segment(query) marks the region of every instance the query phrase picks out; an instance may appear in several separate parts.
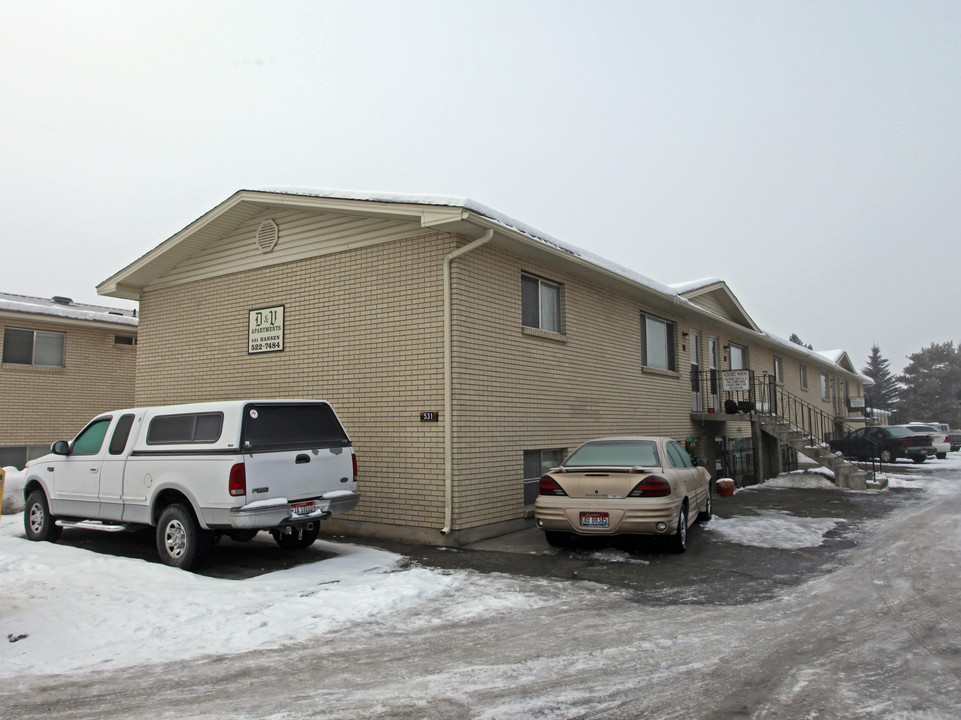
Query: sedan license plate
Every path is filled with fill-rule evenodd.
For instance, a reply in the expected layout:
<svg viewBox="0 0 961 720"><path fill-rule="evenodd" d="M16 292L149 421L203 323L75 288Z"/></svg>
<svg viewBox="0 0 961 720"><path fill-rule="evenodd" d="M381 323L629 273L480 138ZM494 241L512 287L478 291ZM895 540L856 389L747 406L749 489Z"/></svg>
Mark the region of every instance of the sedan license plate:
<svg viewBox="0 0 961 720"><path fill-rule="evenodd" d="M314 510L314 502L302 502L300 503L295 503L291 505L292 513L297 516L302 516L311 514Z"/></svg>
<svg viewBox="0 0 961 720"><path fill-rule="evenodd" d="M608 513L587 512L580 513L581 525L583 527L600 528L609 528L609 517Z"/></svg>

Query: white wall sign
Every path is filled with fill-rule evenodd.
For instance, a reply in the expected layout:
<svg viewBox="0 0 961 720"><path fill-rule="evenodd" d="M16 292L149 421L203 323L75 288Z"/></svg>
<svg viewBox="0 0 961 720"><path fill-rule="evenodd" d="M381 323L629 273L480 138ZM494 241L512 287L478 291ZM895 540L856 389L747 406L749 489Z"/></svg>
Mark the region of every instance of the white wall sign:
<svg viewBox="0 0 961 720"><path fill-rule="evenodd" d="M750 370L728 370L721 372L723 388L724 391L737 391L750 390Z"/></svg>
<svg viewBox="0 0 961 720"><path fill-rule="evenodd" d="M284 305L258 309L249 311L248 336L248 354L283 351L284 347Z"/></svg>

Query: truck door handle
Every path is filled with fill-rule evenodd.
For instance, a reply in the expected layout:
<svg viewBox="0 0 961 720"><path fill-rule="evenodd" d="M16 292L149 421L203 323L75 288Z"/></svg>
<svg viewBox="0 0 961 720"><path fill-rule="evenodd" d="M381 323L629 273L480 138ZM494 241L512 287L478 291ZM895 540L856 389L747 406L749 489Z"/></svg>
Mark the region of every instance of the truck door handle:
<svg viewBox="0 0 961 720"><path fill-rule="evenodd" d="M309 463L310 459L309 455L301 453L297 455L295 461L296 464L302 464Z"/></svg>
<svg viewBox="0 0 961 720"><path fill-rule="evenodd" d="M99 471L99 468L97 467L90 467L89 470L91 473L95 473Z"/></svg>

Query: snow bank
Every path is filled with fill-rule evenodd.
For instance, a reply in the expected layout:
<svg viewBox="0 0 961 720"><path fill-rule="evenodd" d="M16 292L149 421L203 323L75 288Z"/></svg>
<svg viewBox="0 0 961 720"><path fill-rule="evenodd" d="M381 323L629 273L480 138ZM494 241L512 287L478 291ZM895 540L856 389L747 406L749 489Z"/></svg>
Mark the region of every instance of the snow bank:
<svg viewBox="0 0 961 720"><path fill-rule="evenodd" d="M470 616L531 611L532 598L512 580L465 571L456 572L404 567L403 556L362 546L318 541L308 552L320 551L317 562L244 580L209 578L141 560L108 556L60 544L28 542L23 536L22 514L0 517L0 577L4 578L0 606L0 678L116 667L193 658L212 653L225 655L304 641L322 642L325 634L342 631L363 622L403 622L426 604L447 607L446 611L418 615L435 622L455 621ZM434 603L455 595L464 602Z"/></svg>
<svg viewBox="0 0 961 720"><path fill-rule="evenodd" d="M0 505L0 516L12 513L22 512L24 508L22 497L22 490L24 482L24 476L23 472L15 467L11 466L2 468L6 472L4 483L2 502Z"/></svg>

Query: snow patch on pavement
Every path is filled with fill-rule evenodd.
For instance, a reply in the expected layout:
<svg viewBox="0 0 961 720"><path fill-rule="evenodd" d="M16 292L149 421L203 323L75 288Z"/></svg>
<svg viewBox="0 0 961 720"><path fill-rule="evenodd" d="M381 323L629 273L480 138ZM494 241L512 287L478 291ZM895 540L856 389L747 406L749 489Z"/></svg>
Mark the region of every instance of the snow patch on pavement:
<svg viewBox="0 0 961 720"><path fill-rule="evenodd" d="M845 521L837 518L813 518L799 517L780 511L761 511L757 516L738 516L727 519L716 517L704 526L705 530L719 534L724 541L750 546L786 549L799 549L809 547L816 547L824 543L824 535Z"/></svg>

